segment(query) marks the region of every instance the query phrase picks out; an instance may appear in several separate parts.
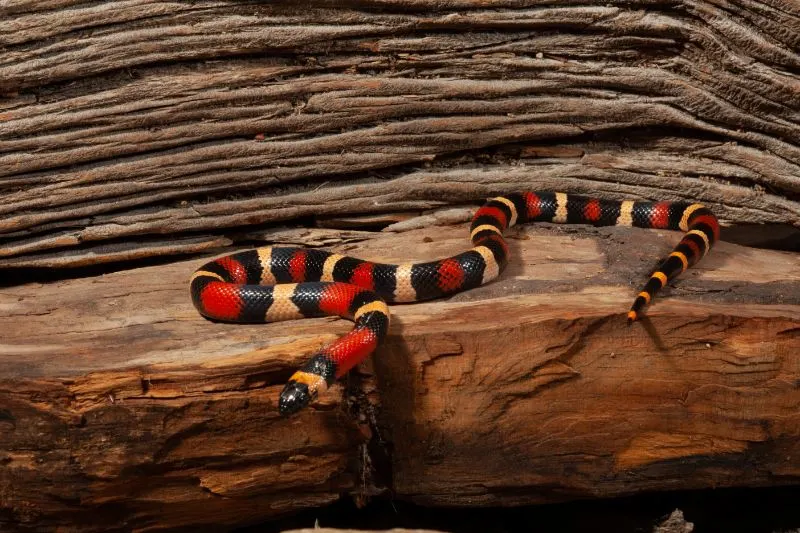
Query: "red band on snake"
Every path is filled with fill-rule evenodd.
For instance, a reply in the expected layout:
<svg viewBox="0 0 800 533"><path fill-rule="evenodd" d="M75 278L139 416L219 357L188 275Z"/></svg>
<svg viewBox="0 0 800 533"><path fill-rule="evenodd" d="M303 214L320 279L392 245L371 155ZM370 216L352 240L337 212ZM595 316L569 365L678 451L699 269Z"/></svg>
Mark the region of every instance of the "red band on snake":
<svg viewBox="0 0 800 533"><path fill-rule="evenodd" d="M280 396L278 410L283 416L295 413L313 401L346 372L371 354L385 338L389 325L388 303L413 302L433 299L480 286L498 277L508 263L508 249L502 233L515 224L535 221L602 226L620 225L685 231L685 235L637 295L628 314L629 323L638 319L642 311L660 289L704 256L719 238L719 224L712 212L700 203L611 201L553 192L525 192L491 199L476 212L471 225L472 248L452 257L424 263L380 264L318 250L289 247L266 247L228 255L205 264L194 273L190 281L192 300L201 314L212 319L235 322L268 322L331 315L353 320L355 325L352 331L313 355L289 380Z"/></svg>

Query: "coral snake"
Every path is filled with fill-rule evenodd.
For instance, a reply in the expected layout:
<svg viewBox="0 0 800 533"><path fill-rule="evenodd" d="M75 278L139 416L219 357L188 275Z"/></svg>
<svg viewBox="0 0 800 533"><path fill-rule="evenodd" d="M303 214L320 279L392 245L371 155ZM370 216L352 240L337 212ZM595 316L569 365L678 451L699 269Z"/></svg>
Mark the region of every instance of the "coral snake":
<svg viewBox="0 0 800 533"><path fill-rule="evenodd" d="M507 264L509 253L502 232L515 224L536 221L682 230L686 233L675 248L652 275L636 297L628 314L628 323L633 322L658 291L705 255L719 237L719 223L710 210L699 203L620 201L603 200L556 192L524 192L491 199L476 211L471 226L472 249L451 257L424 263L380 264L319 250L290 247L265 247L221 257L202 266L191 276L190 289L194 305L204 317L229 322L269 322L332 315L352 320L356 324L350 332L317 352L288 380L279 398L278 409L283 416L295 413L313 401L339 378L374 351L385 337L389 326L388 303L424 301L477 287L497 278Z"/></svg>

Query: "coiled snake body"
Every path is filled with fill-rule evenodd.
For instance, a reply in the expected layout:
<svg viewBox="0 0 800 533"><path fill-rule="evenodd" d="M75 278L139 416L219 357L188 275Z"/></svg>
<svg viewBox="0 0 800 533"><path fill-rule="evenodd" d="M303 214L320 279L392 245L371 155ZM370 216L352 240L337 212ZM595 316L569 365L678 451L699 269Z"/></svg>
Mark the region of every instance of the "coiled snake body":
<svg viewBox="0 0 800 533"><path fill-rule="evenodd" d="M498 277L508 263L508 249L502 233L514 224L537 221L681 230L687 232L668 257L651 276L636 297L628 314L629 323L636 320L643 309L660 289L704 256L719 238L719 224L712 212L700 203L609 201L556 192L524 192L491 199L476 212L471 225L472 249L451 257L425 263L380 264L318 250L289 247L265 247L221 257L202 266L191 276L190 289L193 303L202 315L217 320L235 322L269 322L332 315L354 320L353 331L317 351L288 381L280 396L278 407L282 416L295 413L307 405L350 369L372 353L386 336L389 325L388 303L413 302L433 299L480 286Z"/></svg>

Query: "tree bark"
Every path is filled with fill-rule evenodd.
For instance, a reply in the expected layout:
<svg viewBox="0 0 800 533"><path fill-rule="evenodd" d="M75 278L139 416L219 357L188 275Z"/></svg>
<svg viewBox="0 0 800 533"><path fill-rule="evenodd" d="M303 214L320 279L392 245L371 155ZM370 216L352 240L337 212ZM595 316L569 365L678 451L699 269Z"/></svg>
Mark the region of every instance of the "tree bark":
<svg viewBox="0 0 800 533"><path fill-rule="evenodd" d="M55 0L4 4L0 21L0 92L5 94L0 106L0 267L56 267L193 253L216 246L238 229L303 217L422 209L477 200L488 194L536 187L620 199L628 197L706 202L727 222L800 224L800 131L798 127L800 8L788 0L697 1L541 4L512 0L491 3L463 0L435 6L413 0L250 4L234 1L176 3L136 0L88 3Z"/></svg>
<svg viewBox="0 0 800 533"><path fill-rule="evenodd" d="M800 270L795 253L751 249L722 242L651 305L650 322L625 326L625 312L653 264L681 238L679 232L541 225L520 228L511 234L512 261L500 280L441 301L392 306L392 323L386 344L365 364L297 418L279 418L275 402L285 380L311 352L352 327L341 319L313 319L262 325L215 324L200 317L190 302L186 281L205 258L41 285L26 284L0 291L0 331L4 332L0 356L0 522L5 526L60 527L62 531L157 530L205 524L225 529L330 502L347 492L362 500L388 489L395 498L433 505L506 505L628 494L644 490L790 484L800 481ZM297 229L262 235L265 240L305 244L321 243L338 252L380 261L427 260L458 252L466 247L466 224L392 232L362 232Z"/></svg>

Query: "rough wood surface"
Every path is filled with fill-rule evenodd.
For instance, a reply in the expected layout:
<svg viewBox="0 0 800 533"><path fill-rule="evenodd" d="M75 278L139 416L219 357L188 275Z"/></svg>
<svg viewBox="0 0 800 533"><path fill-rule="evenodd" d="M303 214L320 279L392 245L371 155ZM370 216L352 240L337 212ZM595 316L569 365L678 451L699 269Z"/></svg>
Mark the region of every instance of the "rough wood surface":
<svg viewBox="0 0 800 533"><path fill-rule="evenodd" d="M489 285L439 301L392 307L393 320L386 346L313 408L288 421L276 415L276 398L287 376L314 349L352 327L341 319L317 319L265 325L232 325L204 321L192 307L185 282L201 259L45 284L29 284L0 290L0 530L19 524L72 531L108 531L111 525L145 531L202 524L227 528L334 501L344 491L366 498L389 488L393 497L423 503L457 505L513 504L631 493L646 489L772 485L800 482L800 264L796 254L751 249L723 242L651 307L651 324L625 327L625 313L638 285L681 236L677 232L539 225L520 228L511 235L512 262L502 278ZM432 259L464 249L467 225L413 229L403 233L286 229L274 235L280 242L323 243L336 251L375 260Z"/></svg>
<svg viewBox="0 0 800 533"><path fill-rule="evenodd" d="M239 228L301 217L423 209L476 200L491 193L537 188L596 194L607 198L692 199L708 203L727 221L800 225L800 55L800 7L792 0L671 1L551 2L461 0L434 4L412 0L323 1L254 3L229 0L195 2L49 0L0 3L0 223L0 267L58 267L196 252L214 245Z"/></svg>

